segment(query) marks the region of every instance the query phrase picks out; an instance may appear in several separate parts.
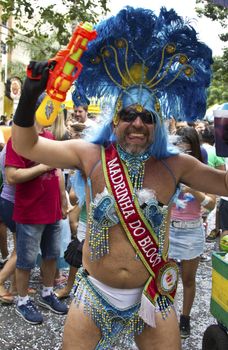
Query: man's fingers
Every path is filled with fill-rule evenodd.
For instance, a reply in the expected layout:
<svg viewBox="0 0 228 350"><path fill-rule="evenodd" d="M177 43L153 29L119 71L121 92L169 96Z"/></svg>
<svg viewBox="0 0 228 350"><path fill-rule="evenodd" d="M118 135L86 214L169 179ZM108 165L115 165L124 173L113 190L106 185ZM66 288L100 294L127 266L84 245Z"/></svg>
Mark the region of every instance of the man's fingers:
<svg viewBox="0 0 228 350"><path fill-rule="evenodd" d="M28 69L31 70L31 74L32 78L34 78L40 75L42 75L42 74L44 70L44 69L48 68L48 61L39 61L41 62L35 61L30 61L29 66L28 64Z"/></svg>

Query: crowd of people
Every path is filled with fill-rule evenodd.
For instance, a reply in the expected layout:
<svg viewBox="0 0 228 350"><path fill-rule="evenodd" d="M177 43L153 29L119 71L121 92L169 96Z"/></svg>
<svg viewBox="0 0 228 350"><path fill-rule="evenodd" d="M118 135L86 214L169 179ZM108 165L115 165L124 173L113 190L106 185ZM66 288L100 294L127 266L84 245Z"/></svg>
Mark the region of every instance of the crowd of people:
<svg viewBox="0 0 228 350"><path fill-rule="evenodd" d="M71 115L62 110L52 127L46 129L35 121L35 112L42 100L48 77L48 63L33 62L32 75L41 77L35 80L26 78L12 128L12 136L3 147L1 154L1 169L3 176L3 186L0 199L2 227L0 245L2 257L2 268L0 272L0 301L11 306L14 302L16 314L31 324L43 323L42 314L31 297L29 281L31 271L37 264L37 257L40 252L41 295L38 301L39 305L61 315L67 314L63 339L63 350L109 349L120 336L130 344L133 339L140 350L181 350L181 339L191 335L190 316L195 294L197 269L205 248L205 239L212 240L227 233L228 228L227 215L228 178L225 169L227 161L216 156L213 125L200 121L196 122L195 104L189 102L187 95L190 90L202 117L205 110L205 91L210 74L211 53L205 44L203 58L201 46L191 28L177 16L178 29L167 27L165 22L152 26L155 16L152 12L128 7L120 12L117 16L102 22L97 26L99 40L95 40L85 54L84 68L73 93L74 111ZM68 219L71 235L64 257L69 266L69 274L64 288L53 288L61 246L61 220ZM88 97L105 95L110 97L110 92L115 101L111 116L99 126L88 114ZM177 63L170 71L164 63L166 53L170 67L173 60L172 54L179 55L181 64L185 64L183 54L185 50L191 64L186 65L186 79L181 77ZM179 321L174 306L179 272L183 285L183 304ZM166 28L166 40L173 41L151 43L147 31ZM216 236L207 231L207 215L218 205L215 223ZM7 237L7 227L14 235L14 250L8 260ZM159 69L155 58L147 62L142 52L152 53L155 49L164 54L159 59ZM192 46L190 51L178 34L181 29L192 37ZM110 49L114 51L118 67L119 81L114 67L104 60L111 57ZM87 96L84 105L77 97L77 85L85 89ZM199 79L197 91L192 91L190 70L199 72L192 80ZM129 60L131 67L121 74L119 60ZM163 8L161 17L175 19L176 14ZM167 102L172 116L163 121ZM176 110L172 100L175 92L180 101ZM163 78L170 74L171 80L160 87ZM63 300L71 295L72 299L69 309ZM136 33L145 34L145 43L141 42ZM208 77L204 82L200 77L201 68ZM6 289L6 280L13 277L9 290ZM121 22L124 38L115 36L116 31L121 34ZM104 51L103 64L97 59ZM120 50L128 47L128 57ZM179 96L180 82L184 88ZM161 97L161 91L166 97L166 103ZM177 122L181 117L189 122ZM177 45L172 44L176 36ZM114 37L114 43L107 45ZM161 51L157 47L152 45L161 45ZM151 26L144 28L143 23ZM171 83L172 91L167 88Z"/></svg>
<svg viewBox="0 0 228 350"><path fill-rule="evenodd" d="M69 185L73 177L73 172L68 179L69 169L54 169L42 164L36 164L21 157L13 150L11 137L7 142L3 139L3 147L0 158L2 179L2 186L0 199L1 215L1 240L0 245L2 257L0 275L0 303L12 305L17 295L17 307L16 312L31 324L37 324L43 321L42 316L29 298L29 294L36 292L29 288L29 277L31 269L38 265L38 254L41 249L42 261L40 267L43 289L40 304L59 314L66 314L67 306L58 302L63 296L63 291L53 293L53 287L58 273L56 271L61 248L60 233L61 229L66 230L66 226L61 227L61 221L72 215L69 225L70 237L76 236L79 213L80 212L75 194L68 196L73 191L73 187ZM83 116L78 117L77 110L79 106L75 106L75 111L68 113L69 124L66 128L68 120L64 118L64 113L60 113L54 124L45 130L40 125L36 124L37 129L42 137L49 137L59 140L78 138L82 130L74 136L71 124L84 124L87 128L88 106L80 106L85 111ZM14 248L10 255L7 241L7 228L13 235ZM69 285L67 295L71 292L76 272L68 280ZM12 280L7 290L5 284L6 280ZM53 299L46 305L45 300L46 296ZM44 95L42 95L37 106L41 103ZM79 259L79 267L81 264L81 259ZM62 236L67 236L65 231Z"/></svg>

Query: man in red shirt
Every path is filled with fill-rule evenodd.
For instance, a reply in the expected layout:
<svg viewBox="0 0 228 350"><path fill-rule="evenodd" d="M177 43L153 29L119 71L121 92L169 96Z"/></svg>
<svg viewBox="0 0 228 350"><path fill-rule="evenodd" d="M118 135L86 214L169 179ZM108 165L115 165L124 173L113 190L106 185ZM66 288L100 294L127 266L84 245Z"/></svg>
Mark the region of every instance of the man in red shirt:
<svg viewBox="0 0 228 350"><path fill-rule="evenodd" d="M31 269L35 267L37 255L40 248L42 255L42 268L43 287L40 300L37 302L42 306L49 309L58 314L67 314L67 306L59 301L53 292L54 279L56 268L56 261L60 254L60 221L62 217L62 213L66 208L66 203L64 182L60 183L60 170L42 164L38 164L19 155L13 150L11 139L7 143L6 159L5 163L7 180L10 184L16 184L14 213L13 218L16 223L17 261L16 270L16 281L18 293L18 300L16 308L16 313L26 321L32 324L37 324L43 322L43 317L34 304L29 298L28 293L28 286ZM40 136L45 138L54 139L53 135L48 131L37 125Z"/></svg>

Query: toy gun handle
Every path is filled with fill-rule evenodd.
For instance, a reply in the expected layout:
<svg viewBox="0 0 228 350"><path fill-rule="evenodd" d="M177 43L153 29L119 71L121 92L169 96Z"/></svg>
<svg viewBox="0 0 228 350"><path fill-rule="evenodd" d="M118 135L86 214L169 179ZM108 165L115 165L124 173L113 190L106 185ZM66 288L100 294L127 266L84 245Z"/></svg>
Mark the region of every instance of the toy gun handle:
<svg viewBox="0 0 228 350"><path fill-rule="evenodd" d="M65 49L59 51L55 57L49 60L50 71L49 72L49 77L46 90L47 94L40 105L36 112L36 119L38 123L44 126L48 126L52 124L56 118L62 102L65 101L67 92L70 88L73 81L77 79L82 69L82 65L79 61L83 53L87 48L88 42L96 38L97 34L95 30L92 30L92 25L86 21L83 25L82 22L75 30L70 41Z"/></svg>

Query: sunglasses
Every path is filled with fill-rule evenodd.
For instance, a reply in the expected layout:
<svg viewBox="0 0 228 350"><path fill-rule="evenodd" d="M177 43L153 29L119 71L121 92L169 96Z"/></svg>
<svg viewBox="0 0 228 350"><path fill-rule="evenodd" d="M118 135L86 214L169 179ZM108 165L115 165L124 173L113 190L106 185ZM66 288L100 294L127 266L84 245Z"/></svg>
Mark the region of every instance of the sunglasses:
<svg viewBox="0 0 228 350"><path fill-rule="evenodd" d="M147 111L143 112L139 112L132 110L126 111L128 110L123 110L119 112L119 116L122 121L127 122L131 122L135 121L137 117L140 117L143 123L148 124L154 124L156 121L155 115L152 113Z"/></svg>

